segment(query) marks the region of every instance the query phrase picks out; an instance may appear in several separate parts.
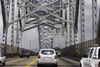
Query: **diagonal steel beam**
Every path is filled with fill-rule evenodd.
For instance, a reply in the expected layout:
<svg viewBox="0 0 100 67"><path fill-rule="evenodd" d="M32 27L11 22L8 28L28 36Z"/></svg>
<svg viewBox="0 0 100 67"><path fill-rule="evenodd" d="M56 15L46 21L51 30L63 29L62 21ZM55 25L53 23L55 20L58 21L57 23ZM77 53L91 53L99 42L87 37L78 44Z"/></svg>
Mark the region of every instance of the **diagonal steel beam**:
<svg viewBox="0 0 100 67"><path fill-rule="evenodd" d="M53 12L54 13L61 11L63 8L62 8L58 10ZM35 15L39 17L40 18L42 17L38 15L34 12L33 15ZM44 19L46 19L46 17L47 17L51 14L47 14L49 15L44 16ZM25 10L25 9L26 8L22 9ZM30 12L29 9L28 12ZM44 11L43 9L42 11ZM49 21L49 20L48 19L48 21ZM52 22L51 21L51 23L52 23Z"/></svg>
<svg viewBox="0 0 100 67"><path fill-rule="evenodd" d="M49 23L54 24L54 23L45 18L45 16L42 18L45 19L49 21ZM42 17L40 16L35 13L32 14L35 15L40 18ZM49 16L51 14L46 15ZM28 12L30 12L29 10ZM25 10L25 9L24 8L24 10ZM27 23L27 22L26 21L26 23Z"/></svg>
<svg viewBox="0 0 100 67"><path fill-rule="evenodd" d="M55 27L49 24L43 23L39 23L41 24L38 24L29 28L21 30L24 31L22 32L32 29L41 25L45 25L53 28L60 29L60 28Z"/></svg>
<svg viewBox="0 0 100 67"><path fill-rule="evenodd" d="M47 7L48 5L44 5L42 6L36 7L38 8L34 11L30 13L25 15L25 16L19 18L11 22L8 23L13 24L15 22L19 21L19 20L24 18L32 14L37 11L38 11L43 8ZM50 5L51 5L59 1L60 0L57 0L49 4Z"/></svg>
<svg viewBox="0 0 100 67"><path fill-rule="evenodd" d="M40 20L41 20L45 19L43 20L47 19L44 17L47 17L51 14L47 15L43 17L42 17L38 20L36 20L36 21L29 24L25 26L25 27L29 26L34 23L36 23ZM55 11L54 13L58 12L59 11ZM61 10L61 9L60 8L60 10Z"/></svg>

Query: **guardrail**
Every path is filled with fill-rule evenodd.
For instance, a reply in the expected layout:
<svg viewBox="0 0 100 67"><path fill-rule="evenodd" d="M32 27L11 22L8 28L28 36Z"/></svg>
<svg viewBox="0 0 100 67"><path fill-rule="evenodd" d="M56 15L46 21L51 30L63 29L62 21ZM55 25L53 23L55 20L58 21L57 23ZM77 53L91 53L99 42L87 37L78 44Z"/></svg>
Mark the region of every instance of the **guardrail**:
<svg viewBox="0 0 100 67"><path fill-rule="evenodd" d="M65 56L71 56L69 57L79 58L79 60L82 56L82 55L87 53L89 47L91 47L95 44L99 44L97 45L100 46L100 38L98 38L90 40L80 43L70 46L66 47L62 49L61 50L61 54Z"/></svg>
<svg viewBox="0 0 100 67"><path fill-rule="evenodd" d="M13 47L14 48L14 51L13 52L11 51L11 45L8 45L8 44L6 45L6 54L5 53L3 53L7 58L14 58L14 57L18 57L18 56L20 57L20 54L22 50L25 50L24 48L21 48L20 47L18 48L18 47ZM29 50L30 51L30 55L35 55L36 56L37 54L34 52L30 50ZM1 50L1 46L2 44L0 45L0 50ZM27 49L26 50L27 50ZM1 52L1 51L0 52Z"/></svg>

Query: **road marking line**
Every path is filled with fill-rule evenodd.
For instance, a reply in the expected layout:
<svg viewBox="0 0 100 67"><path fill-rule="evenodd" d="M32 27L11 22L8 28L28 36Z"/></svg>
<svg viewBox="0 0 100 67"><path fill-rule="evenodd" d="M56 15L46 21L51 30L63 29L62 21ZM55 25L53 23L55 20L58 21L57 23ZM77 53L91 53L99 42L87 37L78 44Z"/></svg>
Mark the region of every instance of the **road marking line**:
<svg viewBox="0 0 100 67"><path fill-rule="evenodd" d="M30 63L26 66L24 67L29 67L30 66L38 60L36 59Z"/></svg>

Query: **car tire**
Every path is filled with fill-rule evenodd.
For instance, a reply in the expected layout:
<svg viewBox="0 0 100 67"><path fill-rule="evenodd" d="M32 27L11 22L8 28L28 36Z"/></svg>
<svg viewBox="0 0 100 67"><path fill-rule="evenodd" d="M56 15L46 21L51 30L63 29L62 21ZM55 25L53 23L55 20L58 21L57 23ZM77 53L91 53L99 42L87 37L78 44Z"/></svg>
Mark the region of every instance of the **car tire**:
<svg viewBox="0 0 100 67"><path fill-rule="evenodd" d="M40 67L40 64L37 64L37 67Z"/></svg>
<svg viewBox="0 0 100 67"><path fill-rule="evenodd" d="M0 62L0 67L2 67L1 63Z"/></svg>
<svg viewBox="0 0 100 67"><path fill-rule="evenodd" d="M82 67L81 63L80 62L80 67Z"/></svg>
<svg viewBox="0 0 100 67"><path fill-rule="evenodd" d="M30 56L27 56L28 59Z"/></svg>
<svg viewBox="0 0 100 67"><path fill-rule="evenodd" d="M21 55L20 58L23 58Z"/></svg>
<svg viewBox="0 0 100 67"><path fill-rule="evenodd" d="M5 66L5 62L4 61L3 66Z"/></svg>
<svg viewBox="0 0 100 67"><path fill-rule="evenodd" d="M53 66L57 67L59 65L56 64Z"/></svg>

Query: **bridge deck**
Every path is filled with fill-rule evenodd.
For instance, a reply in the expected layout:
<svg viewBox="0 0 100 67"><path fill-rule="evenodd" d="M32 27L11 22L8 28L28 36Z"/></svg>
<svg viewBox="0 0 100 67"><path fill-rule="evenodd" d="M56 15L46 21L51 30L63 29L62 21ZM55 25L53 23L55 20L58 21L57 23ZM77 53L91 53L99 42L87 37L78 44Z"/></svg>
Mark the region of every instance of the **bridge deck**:
<svg viewBox="0 0 100 67"><path fill-rule="evenodd" d="M37 61L33 62L36 58L37 60L37 56L32 56L29 58L25 57L21 58L19 57L7 59L6 64L7 65L2 67L37 67ZM59 57L58 62L58 67L79 67L79 62L74 60L62 57ZM49 67L55 67L53 66L46 66ZM40 66L43 67L47 67L45 66ZM33 64L30 64L31 63Z"/></svg>

